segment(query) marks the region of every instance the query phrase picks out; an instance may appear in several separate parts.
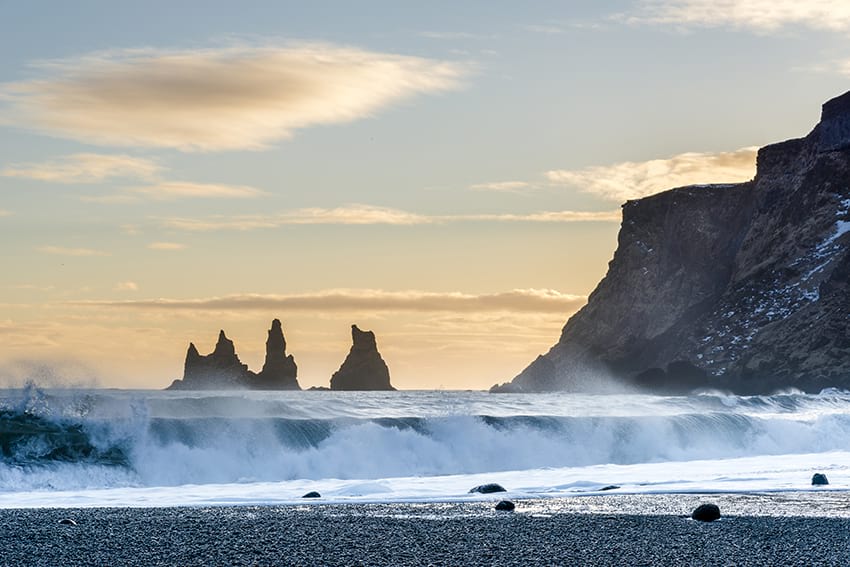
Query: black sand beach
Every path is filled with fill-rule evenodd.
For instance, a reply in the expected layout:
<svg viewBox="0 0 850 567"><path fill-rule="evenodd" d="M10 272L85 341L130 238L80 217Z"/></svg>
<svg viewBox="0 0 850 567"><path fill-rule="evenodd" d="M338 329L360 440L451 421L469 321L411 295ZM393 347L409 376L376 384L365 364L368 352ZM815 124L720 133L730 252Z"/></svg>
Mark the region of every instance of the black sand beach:
<svg viewBox="0 0 850 567"><path fill-rule="evenodd" d="M705 524L671 512L699 501L720 501L722 509L748 497L672 496L660 497L597 497L542 501L517 501L517 513L493 512L493 502L450 504L401 504L178 508L13 509L0 511L0 565L287 565L312 566L543 565L850 565L850 518L825 517L726 515L719 521ZM607 506L630 510L630 503L654 500L664 503L666 514L608 513ZM596 511L587 513L568 511L575 505L596 507ZM770 502L777 497L759 496L747 504ZM59 524L62 518L73 518L77 526ZM833 494L842 500L847 493Z"/></svg>

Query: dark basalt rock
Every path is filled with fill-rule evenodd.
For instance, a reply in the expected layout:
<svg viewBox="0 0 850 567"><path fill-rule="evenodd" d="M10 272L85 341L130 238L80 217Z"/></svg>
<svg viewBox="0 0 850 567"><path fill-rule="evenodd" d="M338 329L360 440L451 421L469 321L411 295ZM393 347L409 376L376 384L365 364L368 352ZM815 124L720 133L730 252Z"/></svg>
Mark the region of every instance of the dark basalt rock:
<svg viewBox="0 0 850 567"><path fill-rule="evenodd" d="M497 503L494 510L501 511L515 511L515 505L512 501L504 500Z"/></svg>
<svg viewBox="0 0 850 567"><path fill-rule="evenodd" d="M500 485L496 483L489 483L474 487L468 491L471 493L476 493L487 494L501 492L506 492L506 489Z"/></svg>
<svg viewBox="0 0 850 567"><path fill-rule="evenodd" d="M718 506L714 504L702 504L693 511L691 517L695 520L706 522L713 522L721 517L720 511Z"/></svg>
<svg viewBox="0 0 850 567"><path fill-rule="evenodd" d="M314 491L310 491L302 496L302 498L308 498L306 499L317 498L321 498L321 494L318 492Z"/></svg>
<svg viewBox="0 0 850 567"><path fill-rule="evenodd" d="M616 485L609 485L598 489L601 491L606 491L615 490L620 488L620 486Z"/></svg>
<svg viewBox="0 0 850 567"><path fill-rule="evenodd" d="M353 346L338 371L333 374L330 381L330 390L396 390L390 383L389 370L377 349L375 336L372 331L361 331L356 325L352 325L352 336Z"/></svg>
<svg viewBox="0 0 850 567"><path fill-rule="evenodd" d="M221 329L214 351L208 355L200 355L194 344L190 343L185 360L183 379L174 381L167 389L184 390L238 389L300 390L296 379L297 369L293 356L285 354L286 345L280 321L275 319L269 332L266 348L265 364L259 374L250 371L247 366L240 361L233 343Z"/></svg>
<svg viewBox="0 0 850 567"><path fill-rule="evenodd" d="M829 483L827 478L825 474L819 473L815 473L811 480L811 484L816 486L819 485L828 485Z"/></svg>
<svg viewBox="0 0 850 567"><path fill-rule="evenodd" d="M850 389L850 267L850 102L850 92L824 103L821 121L807 137L769 145L758 151L755 179L744 183L682 187L625 203L617 248L604 279L590 295L587 304L566 322L558 342L507 384L492 387L491 392L608 391L625 386L674 395L709 388L744 394L768 393L791 387L815 393L826 387Z"/></svg>
<svg viewBox="0 0 850 567"><path fill-rule="evenodd" d="M301 390L297 380L297 366L292 355L286 355L286 342L283 334L281 322L275 318L268 332L265 360L262 370L253 381L253 388L269 390Z"/></svg>

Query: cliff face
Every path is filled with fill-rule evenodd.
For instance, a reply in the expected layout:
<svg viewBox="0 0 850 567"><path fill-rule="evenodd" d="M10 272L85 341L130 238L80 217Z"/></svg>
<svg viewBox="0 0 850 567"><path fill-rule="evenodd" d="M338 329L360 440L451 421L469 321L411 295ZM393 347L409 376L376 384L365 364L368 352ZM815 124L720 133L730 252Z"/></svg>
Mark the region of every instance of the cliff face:
<svg viewBox="0 0 850 567"><path fill-rule="evenodd" d="M286 345L280 321L275 319L269 332L266 348L265 363L261 372L256 374L248 369L247 365L241 363L236 353L234 344L221 330L214 351L208 355L200 355L194 344L190 343L185 360L183 380L175 380L167 389L191 390L224 389L300 390L297 380L297 367L292 356L285 353Z"/></svg>
<svg viewBox="0 0 850 567"><path fill-rule="evenodd" d="M361 331L356 325L352 325L352 335L353 345L349 353L338 371L333 374L330 381L330 390L396 390L390 383L389 370L377 349L375 334L371 331Z"/></svg>
<svg viewBox="0 0 850 567"><path fill-rule="evenodd" d="M664 391L683 391L703 387L718 387L744 393L767 392L789 386L815 392L826 386L850 387L850 253L850 96L849 92L824 104L821 121L808 136L768 146L759 150L756 178L744 184L683 187L625 204L617 249L606 276L588 298L588 303L566 323L558 343L528 367L510 383L492 388L496 391L600 390L613 380Z"/></svg>

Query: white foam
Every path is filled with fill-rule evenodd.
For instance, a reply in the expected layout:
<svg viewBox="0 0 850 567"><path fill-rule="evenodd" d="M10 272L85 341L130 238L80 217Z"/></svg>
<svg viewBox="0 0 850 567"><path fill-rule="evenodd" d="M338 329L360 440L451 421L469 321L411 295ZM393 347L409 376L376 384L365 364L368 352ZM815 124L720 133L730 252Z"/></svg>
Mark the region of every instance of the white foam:
<svg viewBox="0 0 850 567"><path fill-rule="evenodd" d="M520 498L561 498L621 494L795 492L813 490L847 491L850 487L850 452L823 453L626 465L601 465L461 475L386 478L367 481L357 480L326 479L194 485L167 487L135 487L62 491L28 491L0 494L0 508L23 507L148 507L287 504L294 505L393 502L452 502ZM472 486L495 481L506 488L509 492L486 495L467 493ZM823 472L829 477L830 485L823 487L811 487L812 472ZM321 493L321 499L302 499L303 494L315 490ZM606 492L601 489L612 484L620 487Z"/></svg>
<svg viewBox="0 0 850 567"><path fill-rule="evenodd" d="M543 396L496 396L483 393L408 393L343 396L293 393L235 396L234 411L228 416L228 401L234 393L181 396L158 392L112 393L92 392L85 412L70 412L58 393L52 392L47 404L60 414L77 416L97 447L128 446L129 466L76 462L51 462L41 467L0 462L0 507L59 506L151 506L304 503L299 496L313 489L322 492L323 502L448 501L481 498L466 493L470 487L491 481L505 485L515 497L575 496L613 484L621 486L616 493L805 490L813 472L828 472L832 489L850 486L850 393L832 390L815 397L792 391L777 396L741 397L715 393L688 397L547 395ZM334 419L334 427L298 446L292 444L302 430L276 417L245 417L251 413L274 414L294 405L304 399L301 416L315 409L322 419ZM189 403L191 418L174 418Z"/></svg>

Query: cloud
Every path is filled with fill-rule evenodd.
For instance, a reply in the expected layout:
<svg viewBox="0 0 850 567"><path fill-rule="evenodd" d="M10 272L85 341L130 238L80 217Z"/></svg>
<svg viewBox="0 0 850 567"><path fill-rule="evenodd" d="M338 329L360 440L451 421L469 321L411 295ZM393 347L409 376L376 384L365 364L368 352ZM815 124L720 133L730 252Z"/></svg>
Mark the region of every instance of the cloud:
<svg viewBox="0 0 850 567"><path fill-rule="evenodd" d="M419 36L424 38L438 40L478 40L495 39L498 37L494 35L478 34L469 32L457 31L423 31L418 33Z"/></svg>
<svg viewBox="0 0 850 567"><path fill-rule="evenodd" d="M7 210L0 209L0 217L7 217L12 215L13 213Z"/></svg>
<svg viewBox="0 0 850 567"><path fill-rule="evenodd" d="M522 26L525 31L537 34L553 35L562 34L565 30L561 25L547 24L530 24Z"/></svg>
<svg viewBox="0 0 850 567"><path fill-rule="evenodd" d="M263 191L249 186L199 183L180 181L167 181L148 186L130 189L132 193L159 200L170 200L184 198L254 198L267 194Z"/></svg>
<svg viewBox="0 0 850 567"><path fill-rule="evenodd" d="M444 217L451 220L468 221L515 222L555 223L574 222L618 222L622 219L620 210L602 211L568 211L548 211L525 214L495 214L461 215L454 217Z"/></svg>
<svg viewBox="0 0 850 567"><path fill-rule="evenodd" d="M40 252L47 254L77 257L108 256L111 254L103 251L85 248L72 248L56 246L42 246L35 249Z"/></svg>
<svg viewBox="0 0 850 567"><path fill-rule="evenodd" d="M152 250L171 251L177 251L182 250L186 248L185 244L170 242L155 242L148 244L147 248Z"/></svg>
<svg viewBox="0 0 850 567"><path fill-rule="evenodd" d="M50 161L12 164L0 171L0 176L26 178L44 181L63 183L97 183L113 178L153 178L162 168L153 160L123 155L113 155L89 153L80 153L66 156Z"/></svg>
<svg viewBox="0 0 850 567"><path fill-rule="evenodd" d="M818 73L836 74L846 76L850 76L850 60L844 59L832 59L808 65L795 67L793 71L800 71Z"/></svg>
<svg viewBox="0 0 850 567"><path fill-rule="evenodd" d="M363 205L351 205L332 209L314 208L301 209L270 215L212 216L204 219L182 218L167 218L160 222L167 228L195 232L201 232L223 230L235 230L242 231L273 228L289 225L389 225L404 226L438 224L454 222L620 222L620 211L589 212L585 211L553 211L521 214L424 215L396 209Z"/></svg>
<svg viewBox="0 0 850 567"><path fill-rule="evenodd" d="M119 282L115 287L115 291L134 291L132 292L138 291L139 287L137 283L130 281L123 282Z"/></svg>
<svg viewBox="0 0 850 567"><path fill-rule="evenodd" d="M644 0L636 13L624 16L629 23L671 25L689 28L696 27L712 28L727 27L752 30L762 34L796 26L802 26L818 30L841 31L850 31L850 3L844 0Z"/></svg>
<svg viewBox="0 0 850 567"><path fill-rule="evenodd" d="M292 136L299 129L320 125L343 123L365 118L392 104L421 93L434 93L456 88L466 69L460 64L417 57L389 54L327 44L296 44L285 46L242 46L188 50L143 49L99 52L76 58L44 62L34 66L41 71L40 77L0 86L0 98L8 104L0 119L51 135L102 145L175 148L186 151L206 151L260 149Z"/></svg>
<svg viewBox="0 0 850 567"><path fill-rule="evenodd" d="M521 181L503 181L501 182L496 182L482 183L471 185L469 188L473 190L480 191L513 192L515 192L533 187L533 185L527 182Z"/></svg>
<svg viewBox="0 0 850 567"><path fill-rule="evenodd" d="M84 195L79 197L81 201L105 204L118 204L135 203L145 200L172 201L182 199L241 199L261 197L267 195L267 192L250 186L202 183L182 181L164 181L151 185L125 189L117 193L104 195Z"/></svg>
<svg viewBox="0 0 850 567"><path fill-rule="evenodd" d="M595 194L605 199L621 202L646 196L668 189L688 185L712 183L732 183L745 181L754 177L757 147L748 147L731 152L709 153L684 153L665 159L659 159L642 162L625 162L608 166L598 166L575 170L554 170L546 172L546 176L552 183L574 187L582 191Z"/></svg>
<svg viewBox="0 0 850 567"><path fill-rule="evenodd" d="M485 294L471 294L456 292L445 293L418 291L348 290L342 289L303 294L281 295L243 294L199 299L162 299L115 301L76 301L72 305L93 306L106 306L128 308L209 311L237 310L341 311L363 310L371 312L384 311L442 312L519 312L562 313L576 310L586 302L586 296L561 293L555 290L537 289L519 289L506 292Z"/></svg>

